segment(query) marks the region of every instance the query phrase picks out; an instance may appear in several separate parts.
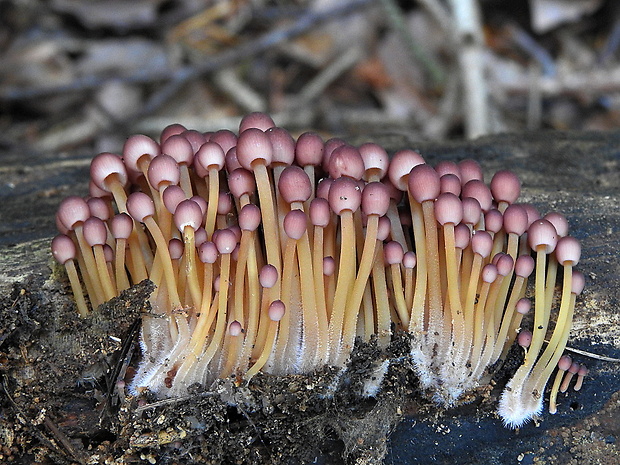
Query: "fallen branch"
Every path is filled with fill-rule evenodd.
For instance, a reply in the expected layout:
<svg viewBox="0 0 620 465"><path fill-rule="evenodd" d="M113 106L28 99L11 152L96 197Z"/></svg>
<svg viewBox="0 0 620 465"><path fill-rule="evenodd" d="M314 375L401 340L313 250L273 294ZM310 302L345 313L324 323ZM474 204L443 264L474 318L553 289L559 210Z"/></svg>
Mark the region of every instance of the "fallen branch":
<svg viewBox="0 0 620 465"><path fill-rule="evenodd" d="M617 92L620 88L620 67L613 68L602 68L584 71L572 70L566 70L558 71L556 76L539 76L536 84L540 93L545 96L551 96L565 94L575 94L579 93L589 95L597 95L612 92ZM531 91L532 83L527 79L516 79L509 82L490 81L489 86L495 92L500 92L504 94L525 94Z"/></svg>

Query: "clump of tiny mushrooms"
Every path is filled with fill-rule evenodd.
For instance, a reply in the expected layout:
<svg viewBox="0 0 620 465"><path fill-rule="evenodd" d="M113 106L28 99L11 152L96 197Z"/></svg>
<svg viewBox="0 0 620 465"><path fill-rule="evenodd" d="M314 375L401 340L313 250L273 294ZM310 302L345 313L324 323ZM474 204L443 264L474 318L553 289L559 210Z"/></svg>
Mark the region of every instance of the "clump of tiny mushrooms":
<svg viewBox="0 0 620 465"><path fill-rule="evenodd" d="M249 380L260 371L278 375L309 373L326 365L345 367L357 337L366 342L375 336L380 347L386 347L397 330L411 333L411 357L422 387L445 406L455 405L464 393L475 388L491 366L504 359L515 341L525 349L525 358L500 397L499 413L506 425L516 428L542 412L544 390L553 371L560 366L551 391L551 411L555 413L557 390L565 391L573 374L579 374L579 388L585 372L564 355L577 297L584 287L584 276L573 268L580 259L580 243L568 234L568 222L559 212L541 216L532 205L516 203L522 184L511 171L498 171L487 186L476 161L442 162L433 168L414 150L402 150L390 156L378 144L368 143L355 147L339 139L325 140L309 131L295 139L265 114L255 113L243 117L238 134L225 130L205 134L176 124L164 128L158 142L142 134L129 137L121 154L101 153L91 161L89 197L67 197L60 205L56 219L60 233L52 242L53 256L65 266L80 315L90 313L84 290L93 309L134 284L148 278L157 286L150 299L153 312L143 315L141 332L142 360L130 385L135 394L147 390L161 397L182 396L195 382L207 387L216 379L236 375L239 380Z"/></svg>

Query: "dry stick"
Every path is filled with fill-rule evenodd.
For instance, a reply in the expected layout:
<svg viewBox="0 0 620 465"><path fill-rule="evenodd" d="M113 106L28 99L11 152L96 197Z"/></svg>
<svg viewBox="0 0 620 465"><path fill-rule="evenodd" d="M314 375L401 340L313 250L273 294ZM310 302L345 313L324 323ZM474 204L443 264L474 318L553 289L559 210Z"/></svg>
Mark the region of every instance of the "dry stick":
<svg viewBox="0 0 620 465"><path fill-rule="evenodd" d="M78 454L71 442L56 426L46 415L43 420L45 425L52 433L58 441L62 444L75 460L82 464L87 463ZM3 374L2 386L6 396L9 401L11 406L18 415L27 420L28 415L20 409L18 405L14 400L8 390L8 377ZM31 429L41 442L45 442L47 446L61 453L61 450L54 441L51 441L36 428Z"/></svg>
<svg viewBox="0 0 620 465"><path fill-rule="evenodd" d="M472 138L485 134L489 131L488 110L488 101L484 76L484 41L481 23L479 6L475 0L450 0L449 3L451 7L454 27L455 43L459 49L457 53L465 96L463 100L463 112L467 137Z"/></svg>
<svg viewBox="0 0 620 465"><path fill-rule="evenodd" d="M591 352L586 351L570 347L565 348L566 351L576 353L576 354L591 358L598 360L606 361L611 362L620 363L620 358L611 357L595 354Z"/></svg>
<svg viewBox="0 0 620 465"><path fill-rule="evenodd" d="M433 56L428 54L425 49L418 44L412 36L408 26L405 21L403 12L395 0L379 0L386 14L390 25L397 33L403 41L409 55L413 62L420 63L430 78L433 86L438 87L445 81L446 77L444 72L440 64Z"/></svg>
<svg viewBox="0 0 620 465"><path fill-rule="evenodd" d="M353 45L342 54L336 57L334 61L321 70L316 76L304 86L296 96L287 102L288 109L298 111L299 108L303 108L319 98L324 93L326 88L332 83L360 61L363 57L364 53L360 47Z"/></svg>

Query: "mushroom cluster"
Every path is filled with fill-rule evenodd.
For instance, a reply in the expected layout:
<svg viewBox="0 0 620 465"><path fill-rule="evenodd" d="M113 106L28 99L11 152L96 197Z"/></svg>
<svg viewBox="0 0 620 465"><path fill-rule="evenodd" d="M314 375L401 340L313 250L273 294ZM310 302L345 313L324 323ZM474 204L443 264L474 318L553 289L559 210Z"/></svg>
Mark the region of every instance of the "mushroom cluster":
<svg viewBox="0 0 620 465"><path fill-rule="evenodd" d="M310 131L295 139L263 113L244 116L238 134L225 130L205 134L176 124L163 129L159 143L142 134L129 137L121 155L101 153L92 160L89 197L69 197L60 204L56 219L60 233L52 242L53 256L66 268L80 315L89 314L83 288L93 309L144 278L157 285L150 299L152 311L143 315L141 334L142 360L130 385L134 394L149 391L161 397L182 396L195 382L208 387L215 379L232 376L247 381L260 371L280 375L311 372L326 365L345 368L357 337L386 347L397 330L410 333L412 360L422 387L441 403L449 407L477 385L490 368L505 359L515 341L525 349L525 358L500 397L499 413L507 426L517 427L541 412L546 383L557 366L561 365L551 395L553 412L563 372L574 373L564 355L577 297L584 287L584 276L574 269L580 258L580 243L568 234L567 220L558 212L541 216L532 205L516 203L521 184L514 172L500 171L485 185L480 167L475 161L442 162L433 168L414 150L403 150L389 156L381 146L370 142L356 147L336 138L326 141Z"/></svg>

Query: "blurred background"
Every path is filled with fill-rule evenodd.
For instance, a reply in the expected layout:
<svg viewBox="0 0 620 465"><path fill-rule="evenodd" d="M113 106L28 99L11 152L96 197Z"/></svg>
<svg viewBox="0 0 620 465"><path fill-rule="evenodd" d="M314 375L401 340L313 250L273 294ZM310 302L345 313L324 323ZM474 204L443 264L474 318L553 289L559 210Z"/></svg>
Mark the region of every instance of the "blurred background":
<svg viewBox="0 0 620 465"><path fill-rule="evenodd" d="M278 124L298 133L313 128L328 137L345 134L404 133L416 141L473 138L484 134L544 129L573 130L609 130L618 127L620 104L620 2L614 0L275 0L1 0L0 5L0 149L4 151L43 152L119 151L126 136L133 133L156 134L173 121L197 130L237 129L240 116L251 111L269 111Z"/></svg>

